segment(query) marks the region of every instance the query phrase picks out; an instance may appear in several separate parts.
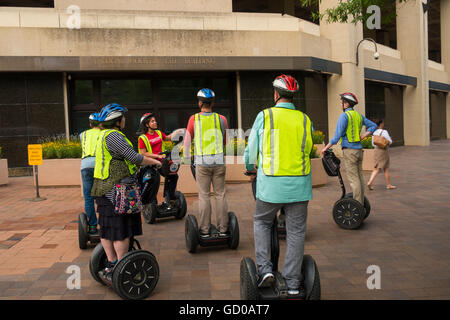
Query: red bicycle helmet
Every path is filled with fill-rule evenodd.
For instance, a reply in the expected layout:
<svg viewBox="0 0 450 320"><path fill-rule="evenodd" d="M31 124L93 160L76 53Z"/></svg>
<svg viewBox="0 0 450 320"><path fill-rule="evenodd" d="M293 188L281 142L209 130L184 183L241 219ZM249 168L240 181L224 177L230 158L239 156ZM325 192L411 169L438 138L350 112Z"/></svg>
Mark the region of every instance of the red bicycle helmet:
<svg viewBox="0 0 450 320"><path fill-rule="evenodd" d="M352 107L357 104L358 104L358 101L357 96L350 92L347 92L345 93L340 94L340 97L344 100L348 102Z"/></svg>
<svg viewBox="0 0 450 320"><path fill-rule="evenodd" d="M285 97L291 97L299 90L299 86L298 83L295 78L289 75L283 74L279 76L273 81L273 87L279 92L280 96Z"/></svg>

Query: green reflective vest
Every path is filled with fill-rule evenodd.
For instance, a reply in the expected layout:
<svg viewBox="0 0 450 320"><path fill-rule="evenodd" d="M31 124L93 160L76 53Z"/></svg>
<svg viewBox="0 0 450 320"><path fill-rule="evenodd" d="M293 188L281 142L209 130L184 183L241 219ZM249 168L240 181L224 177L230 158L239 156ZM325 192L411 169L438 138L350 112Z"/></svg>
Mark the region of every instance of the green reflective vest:
<svg viewBox="0 0 450 320"><path fill-rule="evenodd" d="M348 141L351 142L359 142L360 140L360 133L362 128L363 122L363 118L361 114L356 111L352 110L345 111L346 116L347 114L348 121L346 133Z"/></svg>
<svg viewBox="0 0 450 320"><path fill-rule="evenodd" d="M277 107L264 109L264 128L262 146L262 167L263 171L266 176L304 176L309 174L311 169L310 158L310 154L313 146L312 135L312 125L308 116L301 111Z"/></svg>
<svg viewBox="0 0 450 320"><path fill-rule="evenodd" d="M215 155L223 153L223 136L220 123L220 116L216 113L212 113L212 115L205 116L205 115L198 113L194 117L195 122L194 129L194 153L196 156Z"/></svg>
<svg viewBox="0 0 450 320"><path fill-rule="evenodd" d="M93 129L95 128L84 131L81 135L82 156L82 160L83 159L87 157L94 157L95 155L95 149L97 141L101 131L100 129Z"/></svg>
<svg viewBox="0 0 450 320"><path fill-rule="evenodd" d="M149 140L145 133L139 136L138 141L138 146L139 144L139 140L143 140L147 150L147 152L152 153L152 148ZM164 142L162 135L160 131L161 130L155 130L155 131L161 139L162 143L161 147L161 151L163 152L165 151ZM139 153L141 154L140 147L139 149Z"/></svg>
<svg viewBox="0 0 450 320"><path fill-rule="evenodd" d="M109 169L112 156L107 147L105 139L110 133L115 132L119 132L133 149L133 145L123 133L117 130L113 129L107 129L101 131L99 138L97 141L95 153L95 159L94 178L104 180L109 177ZM124 159L129 169L131 175L137 171L137 166L133 164L128 160Z"/></svg>

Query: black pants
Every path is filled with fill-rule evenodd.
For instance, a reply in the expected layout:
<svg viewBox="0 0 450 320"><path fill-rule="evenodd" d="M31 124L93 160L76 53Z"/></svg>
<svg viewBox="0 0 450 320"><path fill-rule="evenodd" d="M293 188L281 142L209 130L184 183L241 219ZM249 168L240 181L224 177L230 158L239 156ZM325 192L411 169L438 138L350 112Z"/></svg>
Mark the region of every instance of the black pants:
<svg viewBox="0 0 450 320"><path fill-rule="evenodd" d="M178 178L178 174L170 174L166 176L164 176L161 169L158 169L159 173L165 178L164 187L164 198L167 200L175 200L176 198L175 193L177 185Z"/></svg>

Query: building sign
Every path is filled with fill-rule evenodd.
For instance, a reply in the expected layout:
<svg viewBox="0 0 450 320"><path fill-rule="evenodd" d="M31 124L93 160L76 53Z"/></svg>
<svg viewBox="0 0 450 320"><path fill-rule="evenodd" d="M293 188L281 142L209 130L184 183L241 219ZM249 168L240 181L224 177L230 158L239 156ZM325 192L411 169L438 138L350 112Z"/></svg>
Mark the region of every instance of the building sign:
<svg viewBox="0 0 450 320"><path fill-rule="evenodd" d="M42 165L43 160L42 151L42 145L40 144L29 144L28 147L28 164L33 166L34 165Z"/></svg>

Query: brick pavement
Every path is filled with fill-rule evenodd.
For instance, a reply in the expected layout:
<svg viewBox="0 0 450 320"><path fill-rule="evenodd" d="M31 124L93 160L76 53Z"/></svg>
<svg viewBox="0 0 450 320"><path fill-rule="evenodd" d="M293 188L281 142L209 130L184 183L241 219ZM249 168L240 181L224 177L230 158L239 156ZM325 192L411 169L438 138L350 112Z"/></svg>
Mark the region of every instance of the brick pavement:
<svg viewBox="0 0 450 320"><path fill-rule="evenodd" d="M318 265L321 278L323 299L450 299L450 202L448 196L450 192L450 141L433 141L429 147L399 147L391 149L391 179L397 190L385 190L382 175L378 176L373 191L366 191L372 207L371 215L359 230L343 230L334 223L331 214L332 205L341 196L337 178L329 178L327 186L313 189L313 198L309 207L306 253L313 255ZM76 220L83 204L79 188L46 188L39 191L46 201L34 202L26 200L35 196L31 177L11 178L9 186L0 188L0 299L119 299L113 291L95 282L89 274L88 263L92 249L79 250ZM153 225L143 224L144 235L139 238L144 249L154 252L160 267L160 277L158 285L149 299L239 299L239 263L243 256L254 257L252 217L254 205L249 184L227 185L229 209L237 214L240 227L240 244L237 250L222 248L200 248L196 254L189 254L185 248L184 221L172 220L160 221ZM81 289L69 290L65 284L69 275L65 272L69 265L78 265L81 269ZM365 272L369 265L378 265L381 270L381 290L368 290L366 284L369 275ZM195 213L198 202L194 196L188 199L188 213ZM281 241L280 265L284 258L285 241ZM370 173L365 173L366 182Z"/></svg>

